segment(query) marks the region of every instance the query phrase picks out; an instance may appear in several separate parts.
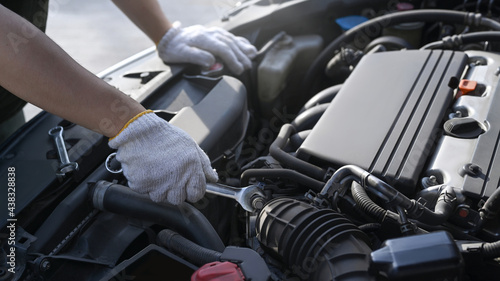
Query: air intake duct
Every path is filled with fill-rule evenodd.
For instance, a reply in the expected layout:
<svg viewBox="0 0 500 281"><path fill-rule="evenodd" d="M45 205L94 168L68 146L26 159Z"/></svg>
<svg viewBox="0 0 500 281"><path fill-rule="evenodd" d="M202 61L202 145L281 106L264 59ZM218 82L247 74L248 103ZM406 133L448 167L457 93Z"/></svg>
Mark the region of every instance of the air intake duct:
<svg viewBox="0 0 500 281"><path fill-rule="evenodd" d="M330 209L319 209L302 201L286 198L278 198L268 203L258 215L256 223L257 236L264 249L278 257L302 280L334 280L339 281L362 280L376 280L368 273L370 250L368 237L351 222L340 214Z"/></svg>

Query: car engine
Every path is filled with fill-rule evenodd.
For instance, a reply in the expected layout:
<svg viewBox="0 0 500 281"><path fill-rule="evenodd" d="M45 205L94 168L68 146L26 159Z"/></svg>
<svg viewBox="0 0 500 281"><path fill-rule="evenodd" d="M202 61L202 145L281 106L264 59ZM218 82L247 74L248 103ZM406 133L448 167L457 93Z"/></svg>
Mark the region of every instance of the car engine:
<svg viewBox="0 0 500 281"><path fill-rule="evenodd" d="M0 201L8 202L1 220L0 280L331 280L497 280L500 275L500 188L500 86L500 6L494 1L422 1L258 0L242 2L215 24L251 41L259 50L252 69L236 77L221 65L209 70L182 64L165 65L152 47L99 74L105 80L190 135L208 155L219 176L219 183L207 184L206 196L198 202L176 206L155 203L128 188L115 154L103 136L43 111L0 146L0 182L8 183L8 192L0 193ZM59 131L70 162L61 166L58 139L47 133ZM120 115L127 109L118 105L110 110Z"/></svg>

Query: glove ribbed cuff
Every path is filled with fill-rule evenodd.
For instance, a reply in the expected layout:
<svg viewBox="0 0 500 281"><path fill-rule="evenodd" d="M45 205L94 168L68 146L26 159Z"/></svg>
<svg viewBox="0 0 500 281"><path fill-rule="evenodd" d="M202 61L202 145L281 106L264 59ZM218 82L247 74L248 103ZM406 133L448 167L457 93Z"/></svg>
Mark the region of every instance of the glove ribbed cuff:
<svg viewBox="0 0 500 281"><path fill-rule="evenodd" d="M120 135L129 125L140 117L146 114L150 113L154 113L154 111L152 110L147 110L138 114L129 120L117 134L113 137L108 140L111 141Z"/></svg>

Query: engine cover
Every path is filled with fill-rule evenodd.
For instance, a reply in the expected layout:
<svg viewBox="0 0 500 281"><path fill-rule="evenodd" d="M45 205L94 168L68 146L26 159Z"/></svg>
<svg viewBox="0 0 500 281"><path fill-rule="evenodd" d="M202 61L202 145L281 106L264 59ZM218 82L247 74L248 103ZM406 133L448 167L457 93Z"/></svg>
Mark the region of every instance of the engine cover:
<svg viewBox="0 0 500 281"><path fill-rule="evenodd" d="M452 77L461 78L467 64L467 55L462 52L425 50L427 51L401 51L378 53L365 56L357 66L333 101L297 152L298 157L319 165L329 165L335 167L352 164L363 168L388 182L404 193L413 192L427 159L441 134L442 121L453 99L454 90L447 85Z"/></svg>

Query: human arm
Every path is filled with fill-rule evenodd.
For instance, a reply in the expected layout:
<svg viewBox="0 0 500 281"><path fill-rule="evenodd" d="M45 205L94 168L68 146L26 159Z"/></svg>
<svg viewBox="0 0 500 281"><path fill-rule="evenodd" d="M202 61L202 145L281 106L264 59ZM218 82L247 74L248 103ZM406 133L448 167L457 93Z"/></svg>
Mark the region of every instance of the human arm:
<svg viewBox="0 0 500 281"><path fill-rule="evenodd" d="M157 0L112 0L115 5L140 29L156 44L158 44L167 31L173 26L163 13Z"/></svg>
<svg viewBox="0 0 500 281"><path fill-rule="evenodd" d="M217 174L211 169L209 159L199 147L186 133L150 112L146 112L143 106L89 72L82 67L45 35L28 22L0 5L0 72L0 85L19 97L63 118L112 138L108 145L117 150L117 159L122 162L122 166L130 187L140 193L148 194L155 202L167 202L178 204L186 199L196 201L204 194L206 181L217 182Z"/></svg>
<svg viewBox="0 0 500 281"><path fill-rule="evenodd" d="M28 22L4 7L0 5L0 78L0 84L19 97L47 111L109 137L116 135L119 131L132 117L145 110L141 105L83 68L43 33Z"/></svg>
<svg viewBox="0 0 500 281"><path fill-rule="evenodd" d="M159 55L166 63L188 63L197 64L207 68L213 65L218 57L231 71L239 75L246 69L250 68L252 64L251 61L257 52L254 46L249 43L245 38L235 36L227 31L217 27L208 28L200 25L196 25L183 28L171 24L162 12L157 0L113 0L113 1L157 46Z"/></svg>

